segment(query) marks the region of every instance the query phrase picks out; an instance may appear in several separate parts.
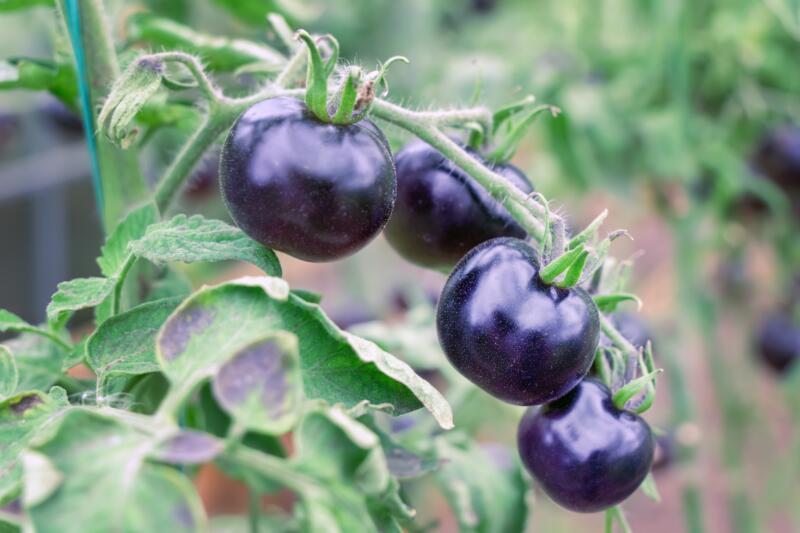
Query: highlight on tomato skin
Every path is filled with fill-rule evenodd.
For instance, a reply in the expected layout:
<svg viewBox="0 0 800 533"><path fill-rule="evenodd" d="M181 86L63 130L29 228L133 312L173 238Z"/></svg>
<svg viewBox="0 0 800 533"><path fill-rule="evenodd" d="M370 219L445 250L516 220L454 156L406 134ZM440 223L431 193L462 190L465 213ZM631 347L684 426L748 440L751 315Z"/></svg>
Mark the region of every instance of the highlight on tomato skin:
<svg viewBox="0 0 800 533"><path fill-rule="evenodd" d="M592 365L599 337L598 310L587 292L578 287L566 289L547 285L539 279L540 263L536 251L524 241L512 238L497 238L483 243L469 252L454 268L441 294L436 317L438 335L443 351L455 368L469 380L501 400L518 405L536 405L554 400L565 394L580 382Z"/></svg>
<svg viewBox="0 0 800 533"><path fill-rule="evenodd" d="M396 179L393 161L387 142L378 128L367 119L348 125L325 124L313 117L301 100L280 96L257 103L243 113L235 123L222 148L220 174L223 198L233 219L242 230L258 242L303 260L315 262L335 260L355 253L376 237L389 219L396 198Z"/></svg>
<svg viewBox="0 0 800 533"><path fill-rule="evenodd" d="M529 408L520 423L517 436L518 450L523 463L541 488L554 502L571 511L587 513L602 511L623 502L640 486L649 472L654 458L655 442L650 426L638 415L617 409L612 402L611 392L605 385L593 379L586 379L562 398L538 408Z"/></svg>
<svg viewBox="0 0 800 533"><path fill-rule="evenodd" d="M394 211L384 231L387 241L405 259L420 266L445 271L450 269L471 249L483 242L496 237L526 238L526 232L511 216L505 208L471 177L427 143L417 140L406 145L396 156L398 195ZM493 170L509 180L512 184L525 193L534 191L531 182L519 168L509 163L493 165ZM480 160L480 155L467 147L472 156Z"/></svg>

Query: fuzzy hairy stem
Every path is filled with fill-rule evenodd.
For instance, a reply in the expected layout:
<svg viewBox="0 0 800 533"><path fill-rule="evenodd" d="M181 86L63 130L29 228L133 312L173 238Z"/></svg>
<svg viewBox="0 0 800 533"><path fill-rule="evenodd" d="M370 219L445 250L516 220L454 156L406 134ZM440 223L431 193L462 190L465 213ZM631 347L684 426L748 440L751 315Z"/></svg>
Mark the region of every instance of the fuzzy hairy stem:
<svg viewBox="0 0 800 533"><path fill-rule="evenodd" d="M542 219L545 215L544 208L530 199L527 195L504 178L482 164L435 126L424 120L431 117L430 113L411 111L377 98L373 103L372 114L375 116L409 131L435 148L455 164L470 175L507 209L526 231L534 238L541 239L544 229L542 222L534 216L536 212Z"/></svg>

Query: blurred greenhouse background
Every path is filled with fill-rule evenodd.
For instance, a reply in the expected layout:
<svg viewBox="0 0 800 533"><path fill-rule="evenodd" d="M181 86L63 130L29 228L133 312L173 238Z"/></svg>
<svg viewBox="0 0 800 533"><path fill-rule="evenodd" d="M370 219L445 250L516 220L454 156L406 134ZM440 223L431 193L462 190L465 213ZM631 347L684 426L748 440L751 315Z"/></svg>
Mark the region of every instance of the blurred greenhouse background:
<svg viewBox="0 0 800 533"><path fill-rule="evenodd" d="M557 198L573 227L582 227L607 207L610 213L606 228L626 228L634 239L614 243L616 257L636 259L631 286L645 303L641 312L654 332L658 365L665 369L656 406L646 417L661 433L664 466L654 474L662 496L660 504L637 495L625 506L634 531L673 532L701 522L707 531L800 531L800 371L779 378L755 358L755 336L763 317L780 309L800 310L799 180L785 186L758 174L754 167L761 141L770 130L800 124L800 2L787 0L152 0L141 3L111 2L119 42L140 42L143 50L165 47L144 11L211 35L234 35L258 41L266 39L265 13L274 9L311 32L336 34L344 57L369 66L396 54L410 58L410 65L394 65L389 75L391 100L410 106L456 107L478 101L495 106L531 95L564 111L558 117L540 116L515 159L547 198ZM88 158L79 119L49 94L15 91L0 91L0 306L36 323L44 319L44 308L59 281L98 273L94 258L102 240L101 223L95 208ZM361 253L339 263L311 264L281 256L286 278L295 286L326 293L323 307L345 325L381 318L398 322L409 305L437 294L446 276L409 266L380 238ZM0 57L50 57L55 37L53 18L46 4L34 10L0 16ZM477 396L468 416L455 424L476 425L480 441L512 444L519 410ZM211 155L181 200L180 210L224 217ZM602 516L577 516L561 511L537 492L532 531L574 531L600 527ZM231 514L248 507L235 485L211 471L201 478L201 492L212 513ZM143 164L154 181L178 146L180 127L156 132ZM438 531L452 531L457 526L422 482L408 492L426 522L438 519ZM245 265L186 267L190 280L226 279L249 271ZM407 139L388 125L386 131L395 150ZM0 90L6 81L0 64Z"/></svg>

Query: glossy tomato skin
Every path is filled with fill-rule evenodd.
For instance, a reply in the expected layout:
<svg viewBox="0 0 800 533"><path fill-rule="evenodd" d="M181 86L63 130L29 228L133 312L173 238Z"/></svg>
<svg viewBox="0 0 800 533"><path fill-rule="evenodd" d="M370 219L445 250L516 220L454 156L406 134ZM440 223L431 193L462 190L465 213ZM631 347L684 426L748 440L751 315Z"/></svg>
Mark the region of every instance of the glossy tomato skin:
<svg viewBox="0 0 800 533"><path fill-rule="evenodd" d="M567 509L578 512L598 512L622 502L636 490L648 474L653 460L655 444L652 433L647 423L635 414L617 409L613 404L610 390L598 381L588 379L583 381L565 396L539 409L529 409L521 420L518 432L518 449L524 465L551 499Z"/></svg>
<svg viewBox="0 0 800 533"><path fill-rule="evenodd" d="M469 252L454 268L442 291L437 309L437 332L444 352L455 368L471 381L497 398L513 404L532 405L551 401L565 394L583 378L592 364L599 337L599 321L597 308L588 294L580 288L564 289L544 284L539 277L539 263L535 250L523 241L512 238L498 238L483 243Z"/></svg>
<svg viewBox="0 0 800 533"><path fill-rule="evenodd" d="M244 112L234 125L222 149L220 169L221 187L225 202L235 222L252 238L267 246L307 261L328 261L352 254L364 246L380 232L390 216L396 196L396 178L392 156L385 138L377 127L366 119L352 125L335 125L323 123L312 116L303 102L290 98L273 98L256 104Z"/></svg>
<svg viewBox="0 0 800 533"><path fill-rule="evenodd" d="M398 184L397 204L384 233L391 246L406 259L421 266L441 270L449 270L472 248L489 239L503 236L524 238L526 233L501 204L473 179L431 146L421 141L414 141L401 150L396 157ZM531 192L533 187L523 173L512 164L497 165L494 170L504 176L525 193ZM474 157L479 158L477 154L468 150Z"/></svg>
<svg viewBox="0 0 800 533"><path fill-rule="evenodd" d="M784 374L800 360L800 327L792 321L791 316L780 314L774 314L767 317L763 322L758 333L758 352L763 362L778 374Z"/></svg>

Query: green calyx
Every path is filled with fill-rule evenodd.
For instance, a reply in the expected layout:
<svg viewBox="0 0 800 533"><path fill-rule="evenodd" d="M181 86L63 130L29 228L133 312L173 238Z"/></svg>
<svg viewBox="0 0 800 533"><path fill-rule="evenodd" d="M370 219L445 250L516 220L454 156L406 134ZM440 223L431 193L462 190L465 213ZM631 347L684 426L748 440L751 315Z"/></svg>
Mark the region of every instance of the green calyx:
<svg viewBox="0 0 800 533"><path fill-rule="evenodd" d="M324 37L331 45L331 53L327 61L323 61L319 48L316 42L306 30L298 30L295 37L301 40L308 50L308 64L305 101L308 107L317 118L325 122L331 122L331 118L328 112L327 100L328 94L328 80L335 67L339 52L338 42L334 37L329 35Z"/></svg>
<svg viewBox="0 0 800 533"><path fill-rule="evenodd" d="M539 275L540 279L546 284L551 285L555 283L557 278L562 274L566 273L564 280L556 284L563 288L572 286L577 283L577 279L573 280L576 269L582 270L588 256L584 246L580 246L565 252L554 259L540 270ZM567 276L573 281L572 285L567 284Z"/></svg>
<svg viewBox="0 0 800 533"><path fill-rule="evenodd" d="M505 162L511 159L516 152L523 139L525 134L538 116L547 111L554 117L560 113L560 109L552 105L544 104L533 106L536 101L535 96L529 95L519 101L506 105L492 115L492 131L486 133L491 135L496 141L493 149L484 155L486 160L496 164ZM482 136L476 133L470 135L471 146L480 145L483 141Z"/></svg>
<svg viewBox="0 0 800 533"><path fill-rule="evenodd" d="M631 380L614 393L612 397L612 402L618 409L623 410L627 409L638 414L644 413L651 407L654 401L656 392L655 385L655 377L664 370L655 368L652 350L652 343L648 342L644 350L640 350L637 360L640 377ZM629 402L638 396L639 398L632 406L628 406Z"/></svg>
<svg viewBox="0 0 800 533"><path fill-rule="evenodd" d="M352 124L362 119L369 110L375 97L377 86L383 86L383 95L389 90L385 75L390 65L398 61L409 63L406 58L397 55L379 66L377 70L364 74L360 67L352 66L340 70L341 82L331 102L328 97L328 81L335 71L339 53L339 44L330 34L322 38L330 44L331 50L329 57L324 61L317 41L306 30L299 30L296 34L296 38L302 41L308 50L308 63L305 98L306 105L317 118L323 122L337 124ZM331 108L336 109L331 116Z"/></svg>

